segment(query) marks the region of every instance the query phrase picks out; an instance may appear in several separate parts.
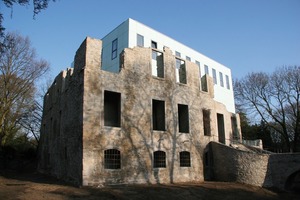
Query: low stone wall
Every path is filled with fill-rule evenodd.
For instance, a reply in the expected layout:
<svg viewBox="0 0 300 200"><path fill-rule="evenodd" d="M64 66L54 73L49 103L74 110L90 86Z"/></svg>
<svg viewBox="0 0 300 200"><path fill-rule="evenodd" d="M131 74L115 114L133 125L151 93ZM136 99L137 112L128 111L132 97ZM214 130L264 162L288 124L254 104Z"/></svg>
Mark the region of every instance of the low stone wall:
<svg viewBox="0 0 300 200"><path fill-rule="evenodd" d="M254 152L247 151L243 151L238 149L215 142L211 142L209 149L209 155L210 165L208 169L211 171L210 179L217 181L223 181L236 182L248 184L258 186L270 188L274 188L282 190L286 189L286 185L289 177L295 173L300 170L300 154L262 154Z"/></svg>

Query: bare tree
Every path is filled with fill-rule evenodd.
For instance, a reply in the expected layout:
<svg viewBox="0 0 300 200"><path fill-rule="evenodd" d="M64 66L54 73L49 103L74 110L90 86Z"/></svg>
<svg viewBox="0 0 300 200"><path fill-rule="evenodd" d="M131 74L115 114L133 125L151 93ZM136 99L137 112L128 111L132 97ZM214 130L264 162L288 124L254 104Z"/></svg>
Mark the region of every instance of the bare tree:
<svg viewBox="0 0 300 200"><path fill-rule="evenodd" d="M281 67L271 74L261 73L251 73L239 80L235 80L235 95L237 103L243 106L249 113L254 114L266 124L270 128L275 132L280 135L289 151L300 151L299 147L297 147L300 143L300 66L293 66L288 67Z"/></svg>
<svg viewBox="0 0 300 200"><path fill-rule="evenodd" d="M6 143L7 139L12 137L20 128L26 126L22 123L26 122L25 118L32 115L37 107L35 100L35 94L36 90L35 86L35 82L45 74L49 69L49 64L43 60L38 60L34 49L31 47L30 40L15 33L8 33L4 38L3 44L4 42L3 50L0 54L0 147Z"/></svg>

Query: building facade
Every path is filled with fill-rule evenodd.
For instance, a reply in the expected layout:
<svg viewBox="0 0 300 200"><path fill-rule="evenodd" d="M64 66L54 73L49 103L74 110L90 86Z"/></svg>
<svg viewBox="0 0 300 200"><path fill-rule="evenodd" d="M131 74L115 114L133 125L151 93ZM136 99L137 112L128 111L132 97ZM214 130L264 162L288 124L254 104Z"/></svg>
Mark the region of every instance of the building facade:
<svg viewBox="0 0 300 200"><path fill-rule="evenodd" d="M141 40L143 32L139 30L140 36L135 35L136 41L140 44L142 40L144 45L134 45L129 37L130 31L120 31L125 24L133 20L129 19L101 40L87 37L75 54L74 67L61 72L55 79L44 98L44 104L39 153L39 171L47 173L77 185L88 185L134 183L151 183L199 182L204 180L205 169L209 164L206 145L211 141L215 141L229 145L232 139L240 138L239 118L229 104L234 104L231 81L228 89L225 85L223 97L231 94L232 103L228 104L228 99L216 101L216 95L219 91L213 77L208 74L202 73L202 65L190 59L181 58L185 54L178 55L167 45L159 46L160 40L155 41L157 46L146 46L147 35ZM226 75L231 76L229 68L218 65L218 70ZM119 34L124 35L123 40Z"/></svg>

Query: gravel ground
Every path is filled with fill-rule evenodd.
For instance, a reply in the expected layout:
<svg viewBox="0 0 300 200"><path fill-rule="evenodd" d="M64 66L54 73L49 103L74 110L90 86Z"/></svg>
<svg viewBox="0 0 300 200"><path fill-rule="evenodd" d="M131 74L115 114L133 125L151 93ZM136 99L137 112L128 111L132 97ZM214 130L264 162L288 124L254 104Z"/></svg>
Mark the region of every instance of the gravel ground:
<svg viewBox="0 0 300 200"><path fill-rule="evenodd" d="M277 200L281 199L292 200L300 200L300 194L290 193L277 193L263 188L247 185L235 183L213 182L193 183L175 184L153 185L128 185L110 186L98 188L90 187L83 187L79 188L68 185L54 179L34 172L26 173L19 173L12 171L0 171L0 200L42 200L64 200L83 199L87 200L102 199L126 199L130 200L141 199L156 199L154 200L167 199L172 200L187 199L191 200L195 199L199 200L203 199L218 200L240 199L245 200Z"/></svg>

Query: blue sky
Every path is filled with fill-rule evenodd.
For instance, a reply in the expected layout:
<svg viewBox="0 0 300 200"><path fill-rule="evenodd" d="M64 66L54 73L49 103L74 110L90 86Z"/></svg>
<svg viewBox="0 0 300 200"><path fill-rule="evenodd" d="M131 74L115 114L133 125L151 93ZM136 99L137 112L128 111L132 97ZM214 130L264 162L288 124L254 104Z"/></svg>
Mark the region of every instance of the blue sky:
<svg viewBox="0 0 300 200"><path fill-rule="evenodd" d="M44 10L33 19L33 6L14 6L12 11L1 4L1 11L4 15L4 25L7 31L18 31L21 35L29 37L39 56L51 63L51 77L54 78L60 71L69 67L73 60L76 51L86 36L100 39L128 18L132 18L168 36L231 68L233 78L239 78L244 76L248 73L261 71L270 72L283 65L300 65L300 0L150 0L56 0L56 2L51 2L48 8Z"/></svg>

